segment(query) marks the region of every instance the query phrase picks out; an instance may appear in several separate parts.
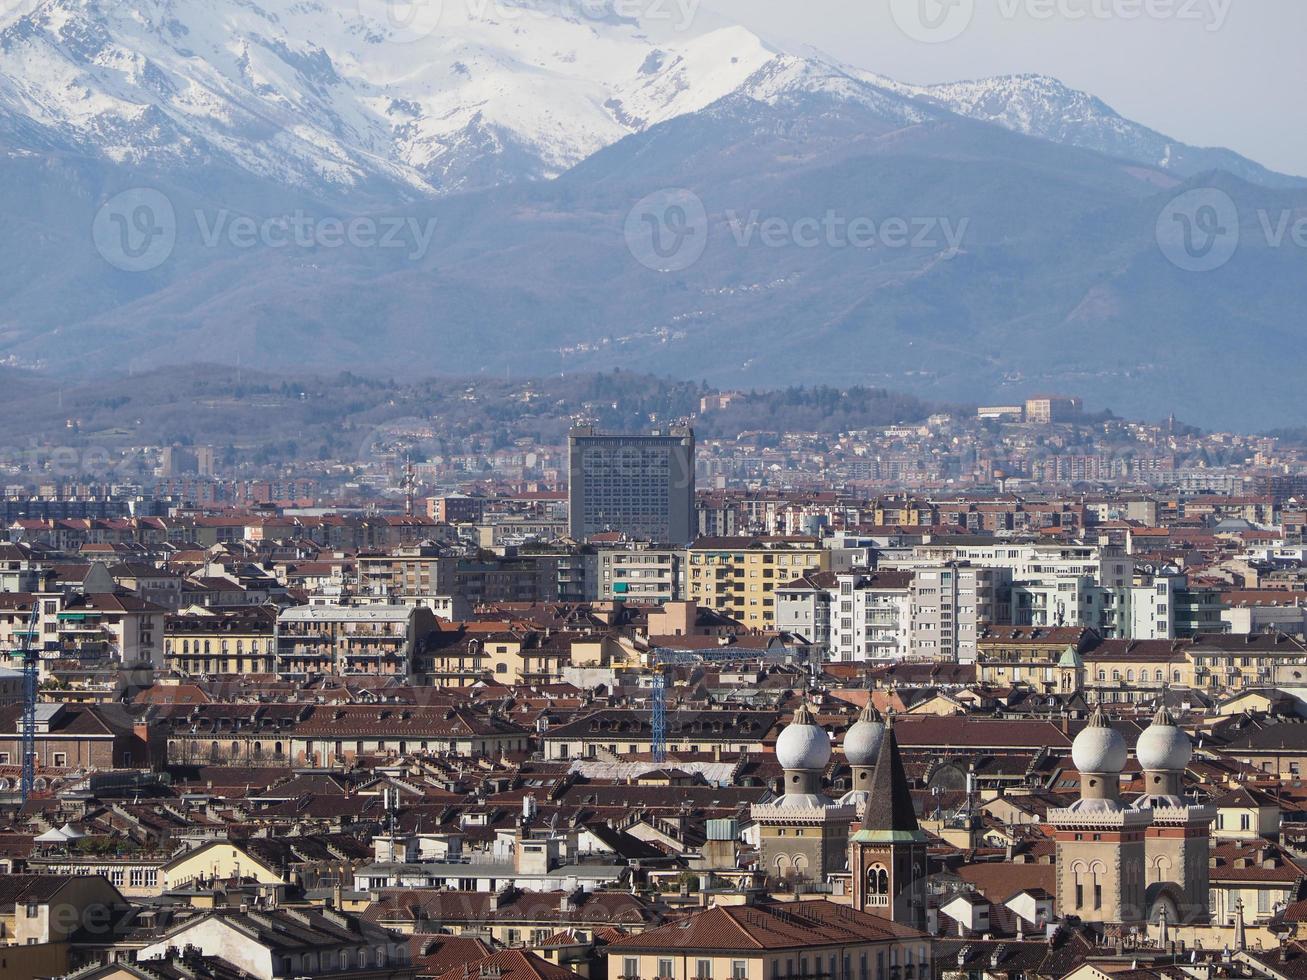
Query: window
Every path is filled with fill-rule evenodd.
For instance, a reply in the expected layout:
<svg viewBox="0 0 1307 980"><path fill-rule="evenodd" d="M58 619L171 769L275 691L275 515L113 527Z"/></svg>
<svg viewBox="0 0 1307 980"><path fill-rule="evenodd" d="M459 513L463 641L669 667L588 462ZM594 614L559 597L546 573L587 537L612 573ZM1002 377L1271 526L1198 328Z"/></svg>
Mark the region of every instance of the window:
<svg viewBox="0 0 1307 980"><path fill-rule="evenodd" d="M732 980L746 980L748 973L748 966L747 961L741 960L733 960L731 966L731 972Z"/></svg>
<svg viewBox="0 0 1307 980"><path fill-rule="evenodd" d="M627 957L623 959L623 966L622 977L626 980L636 980L639 974L638 959L633 957Z"/></svg>
<svg viewBox="0 0 1307 980"><path fill-rule="evenodd" d="M711 960L702 959L697 961L695 976L700 980L711 980L712 974L712 964Z"/></svg>
<svg viewBox="0 0 1307 980"><path fill-rule="evenodd" d="M673 960L660 958L658 961L658 978L673 978L675 975L675 969Z"/></svg>

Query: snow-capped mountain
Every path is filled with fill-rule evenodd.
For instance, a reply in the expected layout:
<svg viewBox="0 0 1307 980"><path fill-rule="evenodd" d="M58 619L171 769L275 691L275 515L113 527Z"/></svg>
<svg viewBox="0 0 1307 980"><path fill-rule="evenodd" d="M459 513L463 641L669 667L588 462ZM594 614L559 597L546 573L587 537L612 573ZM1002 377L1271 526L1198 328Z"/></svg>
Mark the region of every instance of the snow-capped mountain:
<svg viewBox="0 0 1307 980"><path fill-rule="evenodd" d="M1219 148L1197 148L1183 144L1139 123L1126 119L1098 98L1069 87L1053 77L1033 74L1015 75L926 86L905 85L877 75L862 75L876 84L908 96L924 99L967 117L997 124L1014 131L1059 143L1096 150L1110 156L1136 160L1185 177L1220 168L1252 182L1276 185L1303 183L1276 173L1231 151Z"/></svg>
<svg viewBox="0 0 1307 980"><path fill-rule="evenodd" d="M595 2L573 6L558 0L490 0L462 3L419 0L393 16L387 0L302 0L293 4L224 0L31 0L0 23L0 132L38 133L51 145L72 146L122 162L185 163L216 155L258 174L290 181L350 186L380 178L439 193L509 179L553 176L592 153L647 125L700 108L734 90L776 54L745 30L728 28L661 44L635 20L597 15Z"/></svg>
<svg viewBox="0 0 1307 980"><path fill-rule="evenodd" d="M766 100L815 91L872 106L908 123L948 110L1040 137L1125 156L1185 174L1216 165L1247 175L1263 170L1227 151L1194 151L1122 118L1097 100L1045 78L1017 77L918 89L816 57L796 57L773 48L743 28L642 23L618 14L616 0L295 0L21 0L0 7L0 140L21 149L63 148L121 163L169 168L218 159L260 177L315 191L399 186L428 196L556 175L624 137L734 95Z"/></svg>

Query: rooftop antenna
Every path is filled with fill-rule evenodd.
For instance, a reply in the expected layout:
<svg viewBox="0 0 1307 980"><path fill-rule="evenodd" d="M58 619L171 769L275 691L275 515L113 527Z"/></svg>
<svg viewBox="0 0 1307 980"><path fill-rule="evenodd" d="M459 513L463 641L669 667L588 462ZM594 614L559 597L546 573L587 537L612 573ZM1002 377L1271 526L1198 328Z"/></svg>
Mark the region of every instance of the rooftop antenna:
<svg viewBox="0 0 1307 980"><path fill-rule="evenodd" d="M403 475L401 481L401 486L405 493L405 514L408 518L413 516L414 496L416 484L415 471L410 458L406 452Z"/></svg>

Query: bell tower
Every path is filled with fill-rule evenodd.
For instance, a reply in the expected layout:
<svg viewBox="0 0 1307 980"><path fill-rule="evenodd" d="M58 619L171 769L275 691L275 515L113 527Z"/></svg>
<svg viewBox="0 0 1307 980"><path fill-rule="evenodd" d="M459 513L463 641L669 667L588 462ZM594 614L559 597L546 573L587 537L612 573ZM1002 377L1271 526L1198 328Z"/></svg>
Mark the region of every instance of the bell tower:
<svg viewBox="0 0 1307 980"><path fill-rule="evenodd" d="M1209 887L1210 825L1216 814L1213 807L1193 804L1183 798L1183 775L1192 757L1192 746L1186 733L1178 727L1168 710L1162 705L1136 744L1136 756L1144 772L1145 792L1135 803L1135 808L1152 816L1145 840L1146 901L1149 921L1179 924L1206 923L1210 917Z"/></svg>
<svg viewBox="0 0 1307 980"><path fill-rule="evenodd" d="M854 805L834 802L823 793L823 775L831 759L832 749L829 734L819 725L812 709L806 703L800 706L777 740L776 756L784 772L783 792L766 802L752 805L750 814L758 826L761 869L780 884L824 881L825 876L843 869L849 829L856 813Z"/></svg>
<svg viewBox="0 0 1307 980"><path fill-rule="evenodd" d="M927 837L919 827L891 718L886 726L868 789L861 825L850 839L849 865L852 878L853 907L923 931L926 926Z"/></svg>
<svg viewBox="0 0 1307 980"><path fill-rule="evenodd" d="M1145 921L1145 835L1151 819L1148 813L1124 806L1120 799L1120 777L1127 760L1127 746L1099 707L1073 742L1072 757L1080 776L1081 796L1071 806L1048 812L1056 837L1056 874L1059 913L1099 926L1110 924L1139 924Z"/></svg>

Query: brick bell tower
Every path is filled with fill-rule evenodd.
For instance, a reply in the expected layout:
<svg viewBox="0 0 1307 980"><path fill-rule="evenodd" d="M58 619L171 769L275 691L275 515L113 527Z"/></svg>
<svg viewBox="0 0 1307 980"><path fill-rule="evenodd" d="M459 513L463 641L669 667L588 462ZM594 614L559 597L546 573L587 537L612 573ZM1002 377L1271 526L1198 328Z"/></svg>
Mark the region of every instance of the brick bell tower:
<svg viewBox="0 0 1307 980"><path fill-rule="evenodd" d="M1146 921L1145 870L1145 836L1152 819L1150 813L1125 806L1120 799L1120 777L1128 759L1124 738L1112 728L1100 705L1073 742L1072 759L1080 777L1080 798L1066 808L1049 810L1049 822L1055 828L1058 912L1065 917L1073 916L1100 929L1112 924L1138 925Z"/></svg>
<svg viewBox="0 0 1307 980"><path fill-rule="evenodd" d="M852 878L853 907L922 931L926 928L927 837L919 827L891 718L888 722L872 776L861 824L850 840L849 866Z"/></svg>

